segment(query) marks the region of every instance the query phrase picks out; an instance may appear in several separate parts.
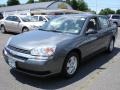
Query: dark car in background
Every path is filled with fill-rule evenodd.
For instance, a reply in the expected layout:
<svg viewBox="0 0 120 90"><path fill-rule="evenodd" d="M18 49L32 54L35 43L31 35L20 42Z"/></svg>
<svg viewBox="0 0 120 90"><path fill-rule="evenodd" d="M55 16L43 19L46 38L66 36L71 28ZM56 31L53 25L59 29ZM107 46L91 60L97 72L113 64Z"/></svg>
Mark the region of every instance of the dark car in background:
<svg viewBox="0 0 120 90"><path fill-rule="evenodd" d="M60 73L64 76L68 78L72 77L77 71L80 63L84 61L87 58L93 56L101 51L105 51L112 52L114 48L114 44L116 39L117 31L117 27L111 25L107 17L103 16L83 14L80 14L76 15L64 15L46 22L40 29L33 31L27 32L11 37L8 41L4 48L3 53L5 60L8 64L9 65L16 70L30 75L43 77L44 76L48 76L53 74Z"/></svg>

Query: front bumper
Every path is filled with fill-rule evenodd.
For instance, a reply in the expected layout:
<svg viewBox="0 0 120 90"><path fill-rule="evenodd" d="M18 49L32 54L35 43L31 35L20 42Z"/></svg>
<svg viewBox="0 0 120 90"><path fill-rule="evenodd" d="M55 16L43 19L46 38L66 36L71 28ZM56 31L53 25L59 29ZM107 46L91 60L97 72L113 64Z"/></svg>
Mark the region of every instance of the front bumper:
<svg viewBox="0 0 120 90"><path fill-rule="evenodd" d="M37 58L36 60L34 56L34 58L31 56L23 54L23 56L21 53L15 52L10 50L10 52L8 49L4 49L3 51L3 55L7 64L13 68L14 68L18 71L34 76L43 77L58 73L62 70L60 69L61 67L59 63L59 66L57 60L53 60L55 59L52 57L47 58L47 57L42 58L38 60Z"/></svg>

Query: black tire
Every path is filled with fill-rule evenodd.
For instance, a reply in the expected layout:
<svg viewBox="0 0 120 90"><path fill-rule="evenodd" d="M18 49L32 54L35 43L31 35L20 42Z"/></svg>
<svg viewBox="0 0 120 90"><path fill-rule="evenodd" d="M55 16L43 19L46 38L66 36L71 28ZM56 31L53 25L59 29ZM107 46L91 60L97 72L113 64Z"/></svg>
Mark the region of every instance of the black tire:
<svg viewBox="0 0 120 90"><path fill-rule="evenodd" d="M112 23L118 27L118 23L116 22Z"/></svg>
<svg viewBox="0 0 120 90"><path fill-rule="evenodd" d="M113 51L114 47L114 43L115 43L114 39L111 39L109 43L109 45L107 49L107 52L110 53Z"/></svg>
<svg viewBox="0 0 120 90"><path fill-rule="evenodd" d="M0 25L2 26L0 28L2 33L6 33L6 30L4 25Z"/></svg>
<svg viewBox="0 0 120 90"><path fill-rule="evenodd" d="M25 26L22 30L22 33L27 32L30 30L26 27Z"/></svg>
<svg viewBox="0 0 120 90"><path fill-rule="evenodd" d="M62 72L61 71L62 76L66 78L70 78L74 76L76 73L78 69L79 65L80 57L79 59L79 54L75 52L71 52L71 53L66 56L68 57L66 57L63 65ZM69 74L71 73L68 73L67 67L68 68L67 66L69 62L70 64L70 58L73 57L73 56L77 58L77 65L76 69L73 73Z"/></svg>

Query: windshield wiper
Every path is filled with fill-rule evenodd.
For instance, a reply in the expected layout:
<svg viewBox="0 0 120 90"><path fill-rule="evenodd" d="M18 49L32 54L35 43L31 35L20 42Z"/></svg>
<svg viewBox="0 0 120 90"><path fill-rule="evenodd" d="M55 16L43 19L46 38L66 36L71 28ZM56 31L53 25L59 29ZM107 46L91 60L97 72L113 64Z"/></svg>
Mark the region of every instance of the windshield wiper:
<svg viewBox="0 0 120 90"><path fill-rule="evenodd" d="M62 31L55 30L51 30L49 31L55 32L62 33Z"/></svg>
<svg viewBox="0 0 120 90"><path fill-rule="evenodd" d="M45 31L49 31L44 29L39 28L38 30Z"/></svg>
<svg viewBox="0 0 120 90"><path fill-rule="evenodd" d="M51 32L57 32L62 33L62 31L54 30L48 30L42 29L38 29L38 30Z"/></svg>

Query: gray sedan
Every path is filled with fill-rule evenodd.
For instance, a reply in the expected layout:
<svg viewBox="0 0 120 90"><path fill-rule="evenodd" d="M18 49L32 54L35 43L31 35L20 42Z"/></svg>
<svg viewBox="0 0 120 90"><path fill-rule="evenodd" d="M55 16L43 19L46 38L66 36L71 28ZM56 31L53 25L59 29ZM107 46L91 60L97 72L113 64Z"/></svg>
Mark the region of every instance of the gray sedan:
<svg viewBox="0 0 120 90"><path fill-rule="evenodd" d="M80 14L78 15L73 15L61 16L57 18L53 19L49 21L45 24L39 30L27 32L22 34L11 37L8 41L4 48L3 53L5 59L8 64L9 65L16 70L30 75L37 76L48 76L54 74L60 73L67 78L73 77L72 76L76 73L80 63L87 59L87 58L92 56L101 51L107 50L105 51L112 52L113 50L117 32L117 27L111 25L107 18L108 17L103 16L91 15Z"/></svg>

